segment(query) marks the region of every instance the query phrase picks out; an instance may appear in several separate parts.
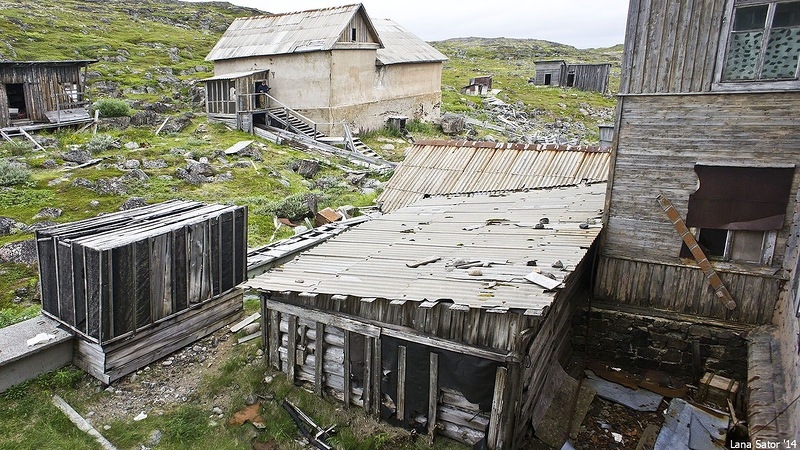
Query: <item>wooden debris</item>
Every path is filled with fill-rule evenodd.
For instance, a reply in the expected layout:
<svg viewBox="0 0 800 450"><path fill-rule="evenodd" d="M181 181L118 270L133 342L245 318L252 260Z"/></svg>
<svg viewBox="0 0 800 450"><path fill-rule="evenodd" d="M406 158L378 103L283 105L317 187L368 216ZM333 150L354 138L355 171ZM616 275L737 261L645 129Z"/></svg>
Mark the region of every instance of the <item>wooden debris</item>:
<svg viewBox="0 0 800 450"><path fill-rule="evenodd" d="M256 332L256 333L251 334L238 339L237 343L240 344L253 340L260 337L261 333L260 332Z"/></svg>
<svg viewBox="0 0 800 450"><path fill-rule="evenodd" d="M60 170L62 171L67 171L84 168L87 167L97 164L102 161L103 161L104 158L99 158L95 159L92 159L85 163L75 166L71 166L64 167Z"/></svg>
<svg viewBox="0 0 800 450"><path fill-rule="evenodd" d="M155 133L155 135L159 135L159 134L163 129L171 118L171 116L167 116L161 125L157 130Z"/></svg>
<svg viewBox="0 0 800 450"><path fill-rule="evenodd" d="M256 428L263 429L267 426L264 418L260 414L261 402L256 402L255 404L248 406L237 412L228 420L228 424L232 426L240 426L247 422L253 424Z"/></svg>
<svg viewBox="0 0 800 450"><path fill-rule="evenodd" d="M434 257L431 257L415 261L410 263L406 263L406 266L410 268L414 268L435 262L436 262L442 259L443 258L436 256L432 256Z"/></svg>
<svg viewBox="0 0 800 450"><path fill-rule="evenodd" d="M105 450L116 450L116 447L103 436L87 421L81 416L65 401L59 396L59 395L54 394L52 398L52 403L60 410L82 431L93 437L101 446Z"/></svg>
<svg viewBox="0 0 800 450"><path fill-rule="evenodd" d="M249 140L247 141L240 141L232 146L225 150L225 155L231 155L239 153L241 151L246 149L252 145L254 141Z"/></svg>
<svg viewBox="0 0 800 450"><path fill-rule="evenodd" d="M325 442L329 437L335 433L335 427L333 426L323 429L318 425L308 416L296 406L287 400L283 400L283 407L289 414L301 433L306 439L312 447L322 450L331 450L334 448Z"/></svg>
<svg viewBox="0 0 800 450"><path fill-rule="evenodd" d="M320 226L328 224L334 222L339 221L343 219L343 215L339 213L328 207L318 212L315 216L315 225Z"/></svg>
<svg viewBox="0 0 800 450"><path fill-rule="evenodd" d="M232 326L230 328L231 333L235 333L239 331L248 325L261 317L261 313L257 312L249 316Z"/></svg>
<svg viewBox="0 0 800 450"><path fill-rule="evenodd" d="M596 391L598 396L623 405L637 411L656 411L663 399L661 395L645 390L634 390L621 385L604 380L598 377L591 371L587 370L586 373L587 377L584 381L585 385Z"/></svg>
<svg viewBox="0 0 800 450"><path fill-rule="evenodd" d="M539 273L535 272L531 272L531 273L525 276L525 279L530 282L538 285L545 288L547 290L552 290L556 288L561 285L561 281L552 279Z"/></svg>

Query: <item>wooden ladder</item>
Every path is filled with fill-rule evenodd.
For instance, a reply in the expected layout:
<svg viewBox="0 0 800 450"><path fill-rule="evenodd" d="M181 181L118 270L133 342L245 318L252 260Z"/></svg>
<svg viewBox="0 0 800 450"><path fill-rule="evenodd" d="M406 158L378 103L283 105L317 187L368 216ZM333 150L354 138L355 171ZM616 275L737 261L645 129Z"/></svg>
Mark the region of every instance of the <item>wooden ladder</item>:
<svg viewBox="0 0 800 450"><path fill-rule="evenodd" d="M728 310L734 310L737 306L731 294L725 286L717 273L711 265L705 254L688 228L678 212L670 200L663 196L663 194L659 194L657 198L659 203L697 262L709 283L714 290L716 296Z"/></svg>

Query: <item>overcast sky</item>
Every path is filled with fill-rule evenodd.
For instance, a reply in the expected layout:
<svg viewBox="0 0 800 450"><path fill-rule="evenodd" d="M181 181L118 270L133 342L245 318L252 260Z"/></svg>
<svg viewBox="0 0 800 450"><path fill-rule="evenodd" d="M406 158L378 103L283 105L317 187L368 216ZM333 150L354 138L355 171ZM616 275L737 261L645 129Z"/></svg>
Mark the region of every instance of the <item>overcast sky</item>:
<svg viewBox="0 0 800 450"><path fill-rule="evenodd" d="M452 1L418 0L362 0L370 17L392 19L426 41L436 41L456 37L500 37L541 39L575 46L579 48L606 47L623 43L627 11L629 0L468 0ZM282 13L357 3L359 0L303 0L281 1L259 0L228 0L233 4L255 8L272 13Z"/></svg>

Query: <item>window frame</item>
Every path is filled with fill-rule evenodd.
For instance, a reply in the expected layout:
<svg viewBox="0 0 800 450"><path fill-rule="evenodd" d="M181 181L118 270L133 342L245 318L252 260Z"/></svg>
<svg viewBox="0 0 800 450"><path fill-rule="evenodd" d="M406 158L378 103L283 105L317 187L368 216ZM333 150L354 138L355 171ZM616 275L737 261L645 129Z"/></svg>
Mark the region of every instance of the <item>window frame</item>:
<svg viewBox="0 0 800 450"><path fill-rule="evenodd" d="M709 260L740 264L772 265L773 259L775 252L777 240L778 230L766 230L762 231L763 235L761 247L760 251L761 257L759 261L749 261L732 259L732 248L735 235L738 231L746 231L744 230L723 230L727 232L725 245L723 255L721 256L707 254L706 256ZM703 228L693 227L691 229L692 234L699 243Z"/></svg>
<svg viewBox="0 0 800 450"><path fill-rule="evenodd" d="M714 79L712 86L712 91L762 91L785 90L800 90L800 62L795 72L795 79L791 80L786 79L776 80L737 80L723 81L722 76L733 32L734 18L736 7L744 7L764 5L769 5L764 31L764 40L759 55L759 64L757 69L759 73L763 70L764 59L775 10L778 3L790 3L798 0L729 0L724 15L717 55Z"/></svg>

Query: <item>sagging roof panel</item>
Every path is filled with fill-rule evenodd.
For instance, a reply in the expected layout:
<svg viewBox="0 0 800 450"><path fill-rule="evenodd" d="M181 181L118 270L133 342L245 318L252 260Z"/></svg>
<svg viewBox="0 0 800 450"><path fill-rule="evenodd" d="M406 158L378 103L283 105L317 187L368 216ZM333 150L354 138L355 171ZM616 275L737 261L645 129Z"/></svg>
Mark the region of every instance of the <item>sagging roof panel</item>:
<svg viewBox="0 0 800 450"><path fill-rule="evenodd" d="M600 216L605 196L605 183L495 195L478 195L428 198L350 229L279 267L250 280L247 287L272 292L312 293L421 302L445 301L471 308L542 311L551 304L557 293L525 279L533 270L550 275L563 282L583 259L602 228L599 224L581 228L582 223L592 223ZM492 263L480 269L480 275L452 266L456 260ZM412 262L433 258L441 259L416 267L408 267ZM540 228L534 228L545 217L549 223ZM565 268L552 268L558 260Z"/></svg>
<svg viewBox="0 0 800 450"><path fill-rule="evenodd" d="M515 191L577 185L583 182L593 183L607 181L611 152L596 147L523 144L500 144L483 142L430 140L416 142L385 187L378 199L384 212L390 212L409 204L425 196L439 195Z"/></svg>

